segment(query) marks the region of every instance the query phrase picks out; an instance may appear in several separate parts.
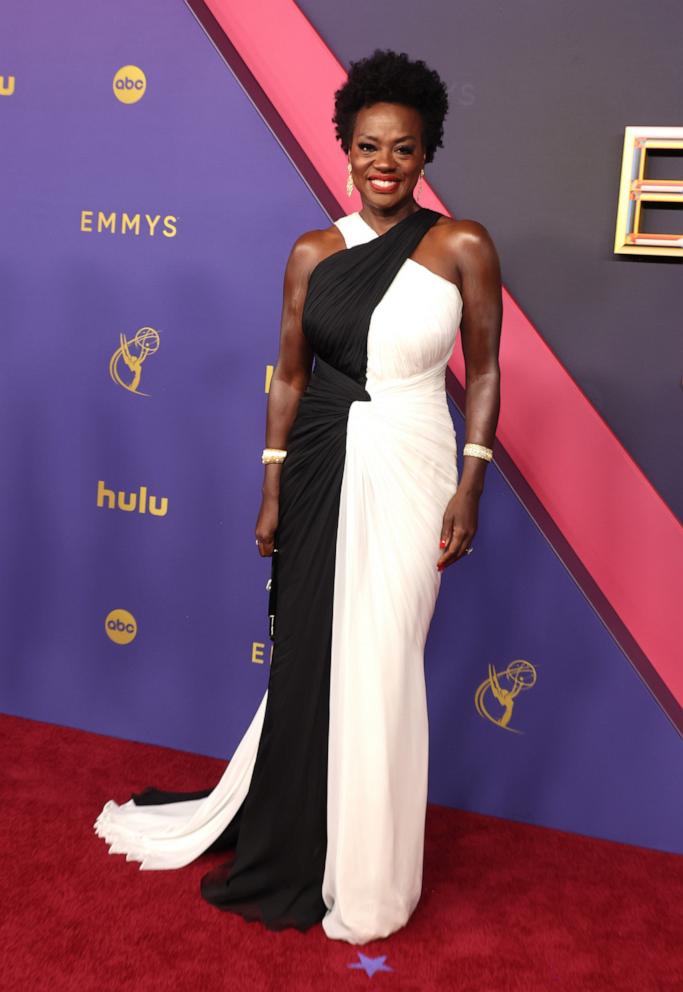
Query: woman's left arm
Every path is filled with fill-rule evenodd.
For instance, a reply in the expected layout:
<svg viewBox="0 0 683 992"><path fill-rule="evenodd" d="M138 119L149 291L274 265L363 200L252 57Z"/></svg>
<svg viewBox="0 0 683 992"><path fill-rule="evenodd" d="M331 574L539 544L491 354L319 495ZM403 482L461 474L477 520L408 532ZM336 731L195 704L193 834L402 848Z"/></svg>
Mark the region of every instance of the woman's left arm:
<svg viewBox="0 0 683 992"><path fill-rule="evenodd" d="M502 316L502 297L500 263L496 249L486 227L472 220L455 221L448 232L448 246L457 260L456 265L459 274L463 304L460 328L466 375L465 410L465 443L476 443L492 449L500 410L500 381L499 352ZM468 455L463 458L463 467L456 492L444 512L440 546L443 553L436 564L440 571L464 555L477 529L479 500L483 491L487 459Z"/></svg>

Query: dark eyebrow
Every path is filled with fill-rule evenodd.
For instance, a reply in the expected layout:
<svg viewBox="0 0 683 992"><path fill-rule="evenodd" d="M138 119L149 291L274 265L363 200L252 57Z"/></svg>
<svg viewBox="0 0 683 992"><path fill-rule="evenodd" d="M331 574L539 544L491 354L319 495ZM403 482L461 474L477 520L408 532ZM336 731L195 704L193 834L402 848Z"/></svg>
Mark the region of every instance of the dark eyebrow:
<svg viewBox="0 0 683 992"><path fill-rule="evenodd" d="M396 139L394 143L396 143L407 140L416 140L415 136L409 134ZM374 136L370 135L366 133L362 133L357 137L365 137L369 138L374 141L379 141L379 139Z"/></svg>

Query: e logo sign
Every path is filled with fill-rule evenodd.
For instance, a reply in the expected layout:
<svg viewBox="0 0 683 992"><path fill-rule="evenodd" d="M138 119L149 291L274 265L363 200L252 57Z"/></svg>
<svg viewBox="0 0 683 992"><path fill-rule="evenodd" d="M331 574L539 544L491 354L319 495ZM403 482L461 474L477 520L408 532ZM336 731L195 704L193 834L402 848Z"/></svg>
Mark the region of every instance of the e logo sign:
<svg viewBox="0 0 683 992"><path fill-rule="evenodd" d="M116 73L113 80L113 92L117 99L124 104L132 104L138 102L146 92L146 76L142 69L133 65L127 65L120 68Z"/></svg>

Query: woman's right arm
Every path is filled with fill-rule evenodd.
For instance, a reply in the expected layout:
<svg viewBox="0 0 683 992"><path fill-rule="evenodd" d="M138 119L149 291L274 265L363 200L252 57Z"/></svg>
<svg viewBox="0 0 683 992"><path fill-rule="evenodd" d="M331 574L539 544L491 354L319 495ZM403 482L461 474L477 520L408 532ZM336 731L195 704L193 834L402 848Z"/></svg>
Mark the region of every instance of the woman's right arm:
<svg viewBox="0 0 683 992"><path fill-rule="evenodd" d="M311 231L303 235L295 242L285 267L279 353L271 379L267 405L265 447L286 449L288 436L296 415L302 395L310 379L313 353L303 333L302 316L311 271L324 255L324 240L321 235L327 232ZM279 487L282 464L270 463L264 466L262 500L254 532L259 542L259 551L262 556L270 556L273 552L275 531L278 523Z"/></svg>

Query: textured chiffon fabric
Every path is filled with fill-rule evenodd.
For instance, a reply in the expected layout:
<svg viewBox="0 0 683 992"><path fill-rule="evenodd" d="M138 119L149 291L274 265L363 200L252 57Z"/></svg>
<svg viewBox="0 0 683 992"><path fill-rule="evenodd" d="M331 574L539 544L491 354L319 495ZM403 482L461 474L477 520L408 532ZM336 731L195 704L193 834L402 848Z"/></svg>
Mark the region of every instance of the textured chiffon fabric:
<svg viewBox="0 0 683 992"><path fill-rule="evenodd" d="M406 923L420 898L427 794L428 730L424 670L424 647L441 580L436 567L443 511L457 488L456 438L446 399L445 373L463 310L458 287L409 258L440 214L422 207L380 236L355 212L336 221L347 247L319 263L311 274L302 325L315 356L315 365L291 430L281 476L279 525L276 534L273 651L267 690L220 781L212 789L186 794L151 788L120 805L109 799L93 825L113 854L122 853L145 869L182 868L207 850L234 850L233 857L202 877L201 895L215 906L276 930L291 926L304 931L319 921L328 937L358 944L389 935Z"/></svg>

